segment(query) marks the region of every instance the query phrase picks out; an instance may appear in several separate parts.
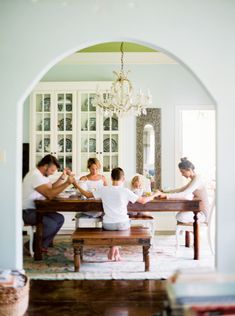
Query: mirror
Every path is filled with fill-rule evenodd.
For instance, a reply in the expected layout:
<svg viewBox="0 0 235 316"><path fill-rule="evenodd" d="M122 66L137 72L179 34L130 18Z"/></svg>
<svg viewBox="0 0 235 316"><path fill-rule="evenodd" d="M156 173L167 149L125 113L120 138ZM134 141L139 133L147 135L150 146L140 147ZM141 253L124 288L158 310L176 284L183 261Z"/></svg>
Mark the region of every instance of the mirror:
<svg viewBox="0 0 235 316"><path fill-rule="evenodd" d="M143 137L143 167L144 175L148 177L149 178L154 177L155 173L154 165L155 157L155 153L154 149L155 147L154 130L152 125L151 124L147 124L144 126Z"/></svg>
<svg viewBox="0 0 235 316"><path fill-rule="evenodd" d="M136 126L136 172L145 175L151 179L151 184L152 188L161 188L161 109L157 108L147 109L147 114L137 117Z"/></svg>

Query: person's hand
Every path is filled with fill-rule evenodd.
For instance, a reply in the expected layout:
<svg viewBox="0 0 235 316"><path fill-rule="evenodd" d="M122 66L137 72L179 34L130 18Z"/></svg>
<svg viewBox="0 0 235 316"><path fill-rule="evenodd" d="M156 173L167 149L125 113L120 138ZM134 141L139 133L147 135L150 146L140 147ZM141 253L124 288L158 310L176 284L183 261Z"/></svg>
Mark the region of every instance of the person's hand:
<svg viewBox="0 0 235 316"><path fill-rule="evenodd" d="M65 169L64 167L63 174L70 176L74 176L75 174L70 170L72 169L70 169L66 167Z"/></svg>
<svg viewBox="0 0 235 316"><path fill-rule="evenodd" d="M75 176L69 175L66 182L68 183L66 184L74 184L76 181L77 180L73 177Z"/></svg>
<svg viewBox="0 0 235 316"><path fill-rule="evenodd" d="M168 196L166 194L159 190L156 191L157 197L159 197L160 199L164 199Z"/></svg>

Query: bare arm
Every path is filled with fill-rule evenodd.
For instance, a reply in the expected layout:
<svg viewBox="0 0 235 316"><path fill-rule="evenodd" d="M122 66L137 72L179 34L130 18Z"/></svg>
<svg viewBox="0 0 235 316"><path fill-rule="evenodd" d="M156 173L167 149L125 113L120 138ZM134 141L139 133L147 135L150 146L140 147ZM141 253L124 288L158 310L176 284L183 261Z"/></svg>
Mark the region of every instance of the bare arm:
<svg viewBox="0 0 235 316"><path fill-rule="evenodd" d="M37 187L34 189L48 199L50 200L52 199L64 190L71 184L74 182L74 178L71 176L69 176L66 182L65 182L54 187L51 183L44 184Z"/></svg>
<svg viewBox="0 0 235 316"><path fill-rule="evenodd" d="M164 191L164 193L177 193L182 192L189 186L190 182L185 185L183 187L170 190Z"/></svg>
<svg viewBox="0 0 235 316"><path fill-rule="evenodd" d="M76 181L73 183L73 184L75 188L79 190L81 194L88 198L92 198L94 197L93 193L85 190L80 187Z"/></svg>
<svg viewBox="0 0 235 316"><path fill-rule="evenodd" d="M202 187L202 185L203 185L201 180L200 177L196 176L188 183L184 190L184 191L179 192L175 193L166 194L166 197L169 199L191 199L193 195L194 191Z"/></svg>
<svg viewBox="0 0 235 316"><path fill-rule="evenodd" d="M65 179L66 181L67 176L71 176L74 175L70 169L68 168L64 168L63 172L57 180L58 181L55 181L52 185L53 188L57 187L63 183L64 183Z"/></svg>
<svg viewBox="0 0 235 316"><path fill-rule="evenodd" d="M105 176L102 176L103 184L104 186L108 186L108 184L107 180Z"/></svg>
<svg viewBox="0 0 235 316"><path fill-rule="evenodd" d="M156 197L158 196L157 192L152 195L150 196L142 196L138 198L137 202L143 204L145 204L151 201Z"/></svg>

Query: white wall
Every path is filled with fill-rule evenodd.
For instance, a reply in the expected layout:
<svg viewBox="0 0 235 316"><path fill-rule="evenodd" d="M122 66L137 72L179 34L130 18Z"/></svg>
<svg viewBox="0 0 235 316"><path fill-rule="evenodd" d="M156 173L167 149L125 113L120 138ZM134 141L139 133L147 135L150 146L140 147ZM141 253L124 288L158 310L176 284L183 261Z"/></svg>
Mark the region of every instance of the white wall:
<svg viewBox="0 0 235 316"><path fill-rule="evenodd" d="M217 175L218 191L217 196L218 222L217 263L220 271L235 272L235 249L233 245L235 237L234 225L235 217L233 198L235 189L235 170L234 166L235 154L234 124L235 110L234 83L235 63L234 59L235 53L234 31L235 27L235 5L234 1L206 0L185 0L177 1L166 0L130 1L122 0L84 1L80 0L74 1L0 1L0 34L2 46L0 52L0 85L1 89L0 144L0 151L5 153L6 157L5 161L0 163L1 182L0 187L1 214L0 231L0 268L22 268L21 219L21 154L22 132L22 102L36 82L46 73L50 66L66 55L90 45L106 41L134 41L167 51L180 60L201 80L218 104L217 120Z"/></svg>

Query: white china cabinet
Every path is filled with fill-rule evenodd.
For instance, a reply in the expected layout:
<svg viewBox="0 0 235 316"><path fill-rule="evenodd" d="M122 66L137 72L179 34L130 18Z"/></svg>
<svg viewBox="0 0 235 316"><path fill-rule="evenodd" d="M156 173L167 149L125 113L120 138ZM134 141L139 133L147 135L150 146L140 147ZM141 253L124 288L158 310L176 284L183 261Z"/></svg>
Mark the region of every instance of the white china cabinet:
<svg viewBox="0 0 235 316"><path fill-rule="evenodd" d="M87 159L94 156L100 160L102 167L101 172L109 178L111 169L121 165L121 119L115 116L109 117L104 116L100 110L93 105L94 95L98 87L105 95L111 86L111 82L41 82L36 86L31 95L30 104L30 169L34 168L38 161L47 154L52 154L59 160L61 167L60 172L66 166L73 170L78 177L87 173ZM67 213L64 229L74 228L74 222L71 221L71 216Z"/></svg>

